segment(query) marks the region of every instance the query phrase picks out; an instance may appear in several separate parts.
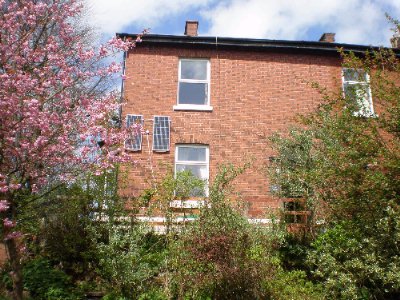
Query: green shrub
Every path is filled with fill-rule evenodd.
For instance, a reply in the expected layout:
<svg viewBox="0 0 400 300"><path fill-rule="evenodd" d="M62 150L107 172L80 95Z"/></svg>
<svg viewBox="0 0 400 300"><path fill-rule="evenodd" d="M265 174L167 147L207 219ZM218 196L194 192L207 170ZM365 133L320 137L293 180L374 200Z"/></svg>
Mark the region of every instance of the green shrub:
<svg viewBox="0 0 400 300"><path fill-rule="evenodd" d="M33 299L53 300L64 299L79 299L80 297L73 292L73 286L71 282L71 278L62 271L53 267L50 263L50 261L43 258L36 258L25 265L23 269L24 282L24 286L29 292Z"/></svg>
<svg viewBox="0 0 400 300"><path fill-rule="evenodd" d="M303 271L298 270L292 271L285 271L281 268L271 280L265 282L265 289L268 290L270 299L279 300L295 300L299 299L306 300L320 300L325 299L322 287L313 283L307 279L307 274Z"/></svg>
<svg viewBox="0 0 400 300"><path fill-rule="evenodd" d="M314 276L323 282L328 296L333 299L398 299L400 287L400 279L398 275L400 272L400 256L396 246L397 242L392 236L398 236L400 231L389 231L388 225L396 227L400 230L400 219L398 216L395 224L393 218L389 225L383 219L378 229L380 234L368 235L350 222L339 224L328 230L317 238L313 244L314 248L309 255L309 262L315 266Z"/></svg>
<svg viewBox="0 0 400 300"><path fill-rule="evenodd" d="M298 259L301 248L289 244L284 259L290 259L290 267L299 266L306 270L312 269L312 275L324 285L328 299L400 299L400 188L400 133L399 129L400 111L400 63L393 51L381 50L369 53L362 57L351 53L343 54L343 67L370 74L370 87L376 103L380 108L379 115L362 116L357 111L358 102L363 99L353 99L356 95L343 97L342 91L333 94L319 87L325 101L313 113L299 118L301 125L285 134L275 135L271 140L278 153L272 165L271 182L279 186L278 195L285 197L300 197L306 202L306 209L310 211L307 227L310 239L315 239L310 250L305 247L309 260L305 263ZM399 24L395 22L397 31Z"/></svg>
<svg viewBox="0 0 400 300"><path fill-rule="evenodd" d="M102 287L110 291L109 299L136 299L146 291L153 288L155 279L159 272L165 259L165 242L162 236L157 237L144 226L139 224L126 222L109 226L108 233L108 241L98 243L99 263L98 273L106 284Z"/></svg>
<svg viewBox="0 0 400 300"><path fill-rule="evenodd" d="M274 235L270 231L250 225L247 220L241 213L239 207L228 200L227 195L230 189L230 182L244 170L230 166L222 167L210 190L209 200L201 209L198 219L187 226L171 245L172 272L171 277L171 286L172 298L203 299L259 299L267 295L261 282L275 275L278 262L274 245L279 244Z"/></svg>
<svg viewBox="0 0 400 300"><path fill-rule="evenodd" d="M162 290L158 288L155 288L145 292L139 296L138 300L168 300L168 298L166 294Z"/></svg>

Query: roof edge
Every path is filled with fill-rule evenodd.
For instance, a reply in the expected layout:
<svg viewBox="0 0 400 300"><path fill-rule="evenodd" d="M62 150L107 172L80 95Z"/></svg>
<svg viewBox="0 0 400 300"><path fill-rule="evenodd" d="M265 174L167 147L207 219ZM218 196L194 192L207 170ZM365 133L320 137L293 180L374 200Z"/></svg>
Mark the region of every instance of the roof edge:
<svg viewBox="0 0 400 300"><path fill-rule="evenodd" d="M352 52L362 54L368 51L376 51L382 49L389 50L393 50L396 56L400 57L400 49L396 49L385 47L372 46L340 43L331 43L315 41L301 41L279 40L263 39L241 38L210 36L187 36L169 35L147 34L142 37L142 43L149 44L159 44L171 46L189 46L212 47L217 47L221 49L226 48L246 48L262 50L263 49L267 50L268 49L305 50L329 53L335 52L337 53L339 48L341 48L346 52ZM129 38L136 39L137 34L121 33L117 33L116 36L122 38Z"/></svg>

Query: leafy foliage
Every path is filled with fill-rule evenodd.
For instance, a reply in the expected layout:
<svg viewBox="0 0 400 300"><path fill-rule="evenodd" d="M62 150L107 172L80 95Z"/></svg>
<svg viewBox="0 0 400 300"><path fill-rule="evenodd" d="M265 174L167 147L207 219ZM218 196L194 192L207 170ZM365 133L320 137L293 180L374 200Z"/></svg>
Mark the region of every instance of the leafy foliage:
<svg viewBox="0 0 400 300"><path fill-rule="evenodd" d="M232 180L239 174L243 172L245 168L236 168L232 166L223 166L214 180L210 192L209 202L201 208L198 219L187 227L183 231L172 246L171 255L174 260L172 277L173 297L192 299L283 299L280 294L284 279L290 276L283 271L277 250L282 242L283 234L278 230L250 225L241 212L240 207L228 199ZM285 296L289 295L294 297L298 291L295 287L291 290L285 288ZM308 295L305 299L314 292L314 286L303 294ZM305 278L299 275L299 280ZM281 285L275 284L281 281Z"/></svg>
<svg viewBox="0 0 400 300"><path fill-rule="evenodd" d="M23 271L23 275L25 279L24 285L34 299L42 300L80 299L78 295L73 293L73 286L70 277L60 270L53 267L48 260L41 258L37 258L25 264Z"/></svg>
<svg viewBox="0 0 400 300"><path fill-rule="evenodd" d="M317 237L308 251L308 265L312 267L315 278L322 281L326 287L328 297L335 299L385 299L398 297L400 288L397 276L400 265L400 255L398 241L400 193L400 143L397 124L400 116L400 64L395 54L387 51L369 53L363 58L359 58L352 54L344 55L345 67L369 73L371 78L371 86L375 109L380 114L376 116L355 114L354 97L364 97L356 93L349 96L326 95L326 101L311 115L302 118L302 127L291 130L287 136L276 135L270 139L278 153L271 169L280 171L271 176L273 183L280 186L279 195L283 197L301 197L306 200L307 206L312 212L311 221L311 238Z"/></svg>
<svg viewBox="0 0 400 300"><path fill-rule="evenodd" d="M107 242L97 244L100 258L98 273L105 282L107 289L117 295L128 297L128 299L137 299L153 287L155 283L155 278L159 273L165 258L165 242L163 237L156 236L142 225L127 222L123 222L118 224L110 224Z"/></svg>

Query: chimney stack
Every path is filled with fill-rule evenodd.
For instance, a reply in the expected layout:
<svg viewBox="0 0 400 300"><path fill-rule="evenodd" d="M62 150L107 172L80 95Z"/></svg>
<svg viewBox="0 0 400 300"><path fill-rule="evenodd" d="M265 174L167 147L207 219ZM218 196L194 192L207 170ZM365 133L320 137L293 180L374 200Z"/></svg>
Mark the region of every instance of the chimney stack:
<svg viewBox="0 0 400 300"><path fill-rule="evenodd" d="M198 21L188 21L190 20L186 21L185 30L184 34L187 36L198 36Z"/></svg>
<svg viewBox="0 0 400 300"><path fill-rule="evenodd" d="M392 48L399 49L400 49L400 34L395 34L390 40Z"/></svg>
<svg viewBox="0 0 400 300"><path fill-rule="evenodd" d="M335 33L323 33L320 39L319 40L320 42L324 42L333 43L335 42Z"/></svg>

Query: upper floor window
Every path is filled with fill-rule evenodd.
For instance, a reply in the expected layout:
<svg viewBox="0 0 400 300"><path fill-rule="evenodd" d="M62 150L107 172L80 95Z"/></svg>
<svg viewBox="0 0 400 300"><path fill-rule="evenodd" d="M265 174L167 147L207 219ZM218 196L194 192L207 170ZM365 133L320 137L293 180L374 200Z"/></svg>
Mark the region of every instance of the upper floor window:
<svg viewBox="0 0 400 300"><path fill-rule="evenodd" d="M177 100L177 104L173 109L204 110L212 110L210 103L210 62L206 59L180 59L179 62L178 95Z"/></svg>
<svg viewBox="0 0 400 300"><path fill-rule="evenodd" d="M373 116L374 114L373 106L370 87L369 82L369 77L368 73L363 70L357 69L347 68L343 68L343 88L345 96L350 102L351 107L355 116Z"/></svg>

